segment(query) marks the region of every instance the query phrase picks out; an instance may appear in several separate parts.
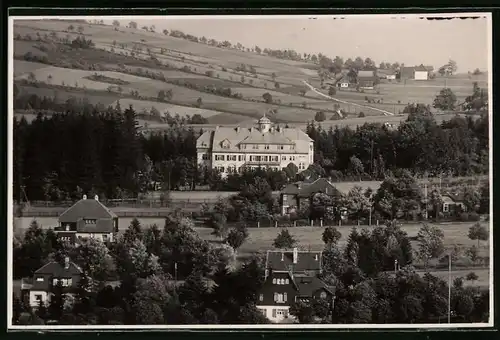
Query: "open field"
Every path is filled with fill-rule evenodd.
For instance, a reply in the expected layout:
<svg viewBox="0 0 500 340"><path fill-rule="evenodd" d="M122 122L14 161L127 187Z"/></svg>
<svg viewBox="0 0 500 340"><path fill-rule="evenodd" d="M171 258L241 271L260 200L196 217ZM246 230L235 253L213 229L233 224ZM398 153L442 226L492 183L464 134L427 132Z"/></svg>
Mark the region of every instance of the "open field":
<svg viewBox="0 0 500 340"><path fill-rule="evenodd" d="M334 110L335 101L326 99L312 91L306 91L306 98L300 95L305 79L318 89L319 81L316 71L317 66L311 63L278 59L255 53L211 46L157 33L120 27L116 30L109 26L82 24L85 37L93 40L97 49L82 49L67 51L61 57L52 49L58 44L32 41L16 41L16 56L30 52L55 58L70 65L74 61L82 60L88 63L114 67L123 65L130 70L142 69L149 72L162 73L168 81L178 81L184 84L193 84L203 87L212 85L221 88L231 88L233 93L241 93L244 100L220 96L147 78L109 71L96 71L105 76L122 79L131 83L121 87L124 94L137 90L141 97L156 97L160 89L173 89L172 105L181 113L187 111L192 112L191 108L200 97L203 103L201 108L204 116L209 118L209 124L248 124L252 118L258 118L271 109L276 109L277 113L272 119L280 123L301 124L313 120L317 111ZM399 122L403 116L384 117L382 110L398 115L408 103L418 103L431 104L435 96L445 85L452 88L461 103L471 93L473 81L478 81L481 87L487 87L486 75L469 78L465 75L424 81L407 81L403 83L392 83L382 82L378 87L379 95L375 90L362 93L338 90L334 98L346 102L337 104L346 113L347 119L322 122L323 126L338 125L356 126L365 122ZM112 100L99 99L105 106L113 103L119 98L118 94L106 92L109 84L85 79L92 71L40 67L16 61L16 76L26 80L29 72L33 72L39 81L46 81L50 73L53 84L79 85L105 92L102 97L111 96ZM23 21L15 22L15 32L24 36L29 33L34 40L37 34L50 36L53 31L59 37L69 36L70 40L76 36L75 32L68 32L69 23L61 21ZM163 63L176 68L189 67L189 71L160 69L149 59L148 50ZM283 105L265 104L262 95L268 92ZM236 71L242 65L253 66L258 74L253 75L248 72ZM146 101L142 103L135 101L139 110L158 106ZM44 53L33 46L41 44L50 49ZM272 76L273 72L281 88L275 90ZM131 54L133 46L141 46L142 52L134 51L134 58ZM382 103L367 103L365 97L373 99ZM334 112L326 112L327 118L336 118ZM95 102L95 94L91 94L89 102ZM205 76L206 71L213 73L213 77ZM358 119L360 111L367 117ZM327 93L327 89L320 91Z"/></svg>
<svg viewBox="0 0 500 340"><path fill-rule="evenodd" d="M131 106L138 112L144 112L149 113L152 107L155 107L162 115L166 115L167 111L172 117L178 114L182 116L198 114L205 118L207 118L224 113L216 111L198 108L177 105L166 103L151 101L138 100L126 98L118 100L110 105L115 106L119 101L121 107L125 108Z"/></svg>

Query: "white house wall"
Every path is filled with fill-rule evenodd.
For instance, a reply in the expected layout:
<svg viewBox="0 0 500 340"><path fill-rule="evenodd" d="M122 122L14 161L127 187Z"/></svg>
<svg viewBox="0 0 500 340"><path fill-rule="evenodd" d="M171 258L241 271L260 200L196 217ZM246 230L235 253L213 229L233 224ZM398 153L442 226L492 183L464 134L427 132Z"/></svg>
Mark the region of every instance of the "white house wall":
<svg viewBox="0 0 500 340"><path fill-rule="evenodd" d="M415 71L415 80L427 80L428 78L428 72L424 71Z"/></svg>
<svg viewBox="0 0 500 340"><path fill-rule="evenodd" d="M295 319L295 317L291 316L289 313L289 306L257 306L257 310L258 308L263 314L265 316L272 322L275 323L293 323ZM279 313L278 310L282 311L286 311L287 317L283 313ZM276 317L273 317L273 310L276 310Z"/></svg>

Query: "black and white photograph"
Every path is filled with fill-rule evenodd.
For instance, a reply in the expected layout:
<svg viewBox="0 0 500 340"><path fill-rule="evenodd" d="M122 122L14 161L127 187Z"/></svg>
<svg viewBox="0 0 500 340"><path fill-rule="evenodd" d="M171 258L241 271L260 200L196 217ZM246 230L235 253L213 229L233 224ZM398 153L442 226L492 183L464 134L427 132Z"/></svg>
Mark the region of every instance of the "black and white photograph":
<svg viewBox="0 0 500 340"><path fill-rule="evenodd" d="M479 328L493 326L492 157L492 20L489 12L416 14L121 16L118 10L115 16L10 16L8 36L8 298L7 322L9 330L226 329Z"/></svg>

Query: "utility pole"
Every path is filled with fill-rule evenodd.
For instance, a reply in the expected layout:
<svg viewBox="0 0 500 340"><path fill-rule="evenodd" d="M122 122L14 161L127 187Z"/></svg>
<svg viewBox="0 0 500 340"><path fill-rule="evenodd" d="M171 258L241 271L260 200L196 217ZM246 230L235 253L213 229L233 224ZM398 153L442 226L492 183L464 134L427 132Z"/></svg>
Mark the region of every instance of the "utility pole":
<svg viewBox="0 0 500 340"><path fill-rule="evenodd" d="M428 196L427 187L427 183L424 183L425 200L425 218L427 221L428 213Z"/></svg>
<svg viewBox="0 0 500 340"><path fill-rule="evenodd" d="M451 254L450 252L448 256L449 260L448 279L448 323L451 323L451 283L452 285L451 278Z"/></svg>

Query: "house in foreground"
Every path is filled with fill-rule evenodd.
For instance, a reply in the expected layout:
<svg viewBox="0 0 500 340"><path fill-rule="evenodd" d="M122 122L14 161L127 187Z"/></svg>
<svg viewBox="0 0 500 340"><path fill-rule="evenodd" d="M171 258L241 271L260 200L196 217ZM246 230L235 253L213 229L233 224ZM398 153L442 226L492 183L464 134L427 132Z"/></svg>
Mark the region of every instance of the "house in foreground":
<svg viewBox="0 0 500 340"><path fill-rule="evenodd" d="M303 204L309 204L315 194L322 193L332 197L348 194L350 190L357 186L361 187L364 190L370 189L373 193L379 188L382 182L378 181L343 182L334 183L326 178L320 178L312 182L303 181L290 184L285 187L280 193L280 209L282 215L287 215L299 210Z"/></svg>
<svg viewBox="0 0 500 340"><path fill-rule="evenodd" d="M322 251L301 251L296 248L292 250L271 250L267 252L266 261L266 272L264 285L259 293L257 308L271 321L277 323L292 323L296 319L288 313L290 308L296 301L309 302L313 299L324 299L331 303L333 303L334 289L317 277L322 271Z"/></svg>
<svg viewBox="0 0 500 340"><path fill-rule="evenodd" d="M23 301L28 302L31 307L36 308L40 306L41 304L46 305L50 302L54 287L60 282L62 283L63 291L66 295L73 295L78 286L82 272L82 270L66 256L64 263L62 263L55 261L50 262L35 271L33 277L28 279L22 279L21 284L21 294Z"/></svg>
<svg viewBox="0 0 500 340"><path fill-rule="evenodd" d="M95 238L105 242L114 242L118 229L118 219L117 215L101 203L97 195L92 199L88 199L85 194L82 199L77 202L65 211L59 217L59 224L55 231L61 240L69 243L74 244L78 238Z"/></svg>

